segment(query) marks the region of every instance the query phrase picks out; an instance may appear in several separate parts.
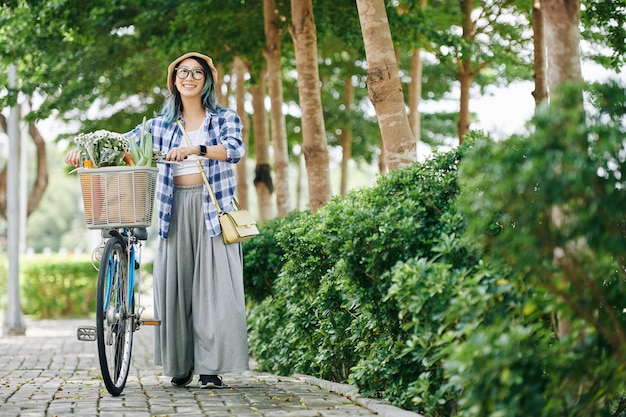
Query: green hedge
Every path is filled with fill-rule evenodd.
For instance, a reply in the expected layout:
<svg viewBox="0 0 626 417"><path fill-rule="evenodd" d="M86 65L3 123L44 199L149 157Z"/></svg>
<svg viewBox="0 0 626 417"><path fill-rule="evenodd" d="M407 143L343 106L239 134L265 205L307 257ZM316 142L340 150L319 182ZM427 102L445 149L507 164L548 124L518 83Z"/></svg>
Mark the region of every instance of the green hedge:
<svg viewBox="0 0 626 417"><path fill-rule="evenodd" d="M25 314L40 318L79 317L85 317L95 312L96 291L97 283L97 272L93 267L89 258L83 257L69 261L65 257L47 256L23 257L20 267L22 279L20 287L23 302L22 307Z"/></svg>
<svg viewBox="0 0 626 417"><path fill-rule="evenodd" d="M248 304L252 304L260 302L267 297L274 295L274 283L281 270L283 262L284 251L278 244L276 238L276 233L283 225L291 222L294 218L298 216L298 212L293 212L284 218L279 218L263 222L263 226L259 229L260 234L253 239L243 243L244 261L244 275L245 293Z"/></svg>
<svg viewBox="0 0 626 417"><path fill-rule="evenodd" d="M531 132L497 143L481 139L477 140L461 167L460 184L464 190L457 201L468 226L467 236L482 253L484 261L510 269L510 283L517 293L529 294L517 310L517 315L504 317L496 325L479 327L450 357L448 371L461 391L462 416L488 415L597 416L624 416L626 343L626 232L626 151L626 89L613 81L603 85L565 86L554 93L550 106L538 109ZM582 103L583 96L588 99L585 112ZM553 327L547 330L548 319Z"/></svg>
<svg viewBox="0 0 626 417"><path fill-rule="evenodd" d="M20 256L20 303L24 314L37 318L65 318L89 316L95 312L96 287L97 283L97 272L93 267L89 256L69 257L54 255ZM1 307L6 310L6 291L8 275L8 261L4 258L0 263L0 275Z"/></svg>
<svg viewBox="0 0 626 417"><path fill-rule="evenodd" d="M246 257L246 271L262 271L262 278L246 277L247 288L265 288L250 296L250 348L262 369L282 374L303 373L356 385L363 396L382 398L430 417L457 416L623 416L621 396L625 391L624 345L615 344L626 333L624 260L626 204L623 189L626 176L624 88L609 86L591 88L597 111L582 116L574 89L535 118L536 127L527 135L496 144L477 132L462 147L378 179L375 185L332 200L315 214L298 213L274 224L256 245L254 257ZM550 213L556 206L565 211L564 224L552 225ZM573 263L555 264L552 257L563 250ZM559 337L556 329L566 321L570 332ZM264 245L270 255L263 256Z"/></svg>
<svg viewBox="0 0 626 417"><path fill-rule="evenodd" d="M447 329L454 326L456 319L446 319L433 311L443 312L449 303L448 293L442 294L446 282L400 278L424 267L424 274L436 273L459 280L477 265L478 259L460 243L458 236L463 233L463 223L455 208L457 166L464 149L442 154L424 163L380 177L374 187L355 190L345 197L334 199L314 215L302 213L282 222L276 231L276 242L283 252L283 265L275 280L273 297L269 297L253 309L251 315L251 346L259 364L265 369L282 374L305 373L337 381L356 383L363 394L375 397L385 397L406 408L424 409L423 402L444 415L452 410L456 393L445 388L441 382L443 377L439 348L434 348L431 343L443 345L440 339ZM435 325L441 328L430 335L427 349L423 349L413 336L420 326L431 329ZM413 391L424 388L425 383L430 384L417 403ZM424 317L421 325L414 325L415 318ZM414 290L431 286L426 293ZM432 316L418 311L433 310ZM407 294L415 295L410 299L402 298Z"/></svg>
<svg viewBox="0 0 626 417"><path fill-rule="evenodd" d="M68 257L57 255L34 255L20 257L20 304L24 314L39 319L88 317L94 315L95 311L98 271L94 269L89 255ZM7 305L6 292L8 266L7 259L0 260L0 306L4 311ZM151 275L152 262L142 265L142 274Z"/></svg>

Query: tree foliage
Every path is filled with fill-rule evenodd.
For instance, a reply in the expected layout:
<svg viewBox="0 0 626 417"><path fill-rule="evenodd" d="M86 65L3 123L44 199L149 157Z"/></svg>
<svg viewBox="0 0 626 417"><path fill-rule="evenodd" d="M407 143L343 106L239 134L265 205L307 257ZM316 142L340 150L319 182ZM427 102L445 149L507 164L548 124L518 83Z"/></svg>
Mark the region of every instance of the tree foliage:
<svg viewBox="0 0 626 417"><path fill-rule="evenodd" d="M31 98L35 95L45 99L26 118L41 120L52 114L69 121L80 121L82 131L106 127L122 131L133 127L142 116L157 109L162 101L164 64L188 49L199 49L216 57L226 74L235 55L242 56L253 65L261 65L263 41L262 1L258 0L195 1L103 0L86 4L73 0L13 0L0 5L0 54L3 63L16 62L20 76L19 90ZM403 0L387 4L390 26L400 57L405 56L415 47L421 47L437 56L438 60L426 66L424 98L436 98L449 89L456 76L454 61L471 56L477 66L489 64L474 80L480 87L533 77L528 66L532 49L527 46L527 17L531 3L478 1L474 5L475 38L467 39L459 32L462 16L459 3L446 0L431 1L423 12L417 0ZM353 3L337 3L324 0L314 2L321 59L343 53L357 64L364 61L363 43L359 28L356 8ZM624 8L615 5L613 0L584 0L581 16L585 29L583 35L596 45L609 46L595 55L600 62L618 69L623 61ZM294 75L293 48L289 36L284 36L285 82ZM289 23L289 1L280 1L276 3L285 30ZM16 100L16 92L0 95L0 102L3 108ZM423 138L439 130L426 117ZM341 111L329 103L328 113ZM345 67L340 73L345 74L357 68ZM6 75L3 70L0 74L0 83L4 84ZM375 137L364 150L376 146ZM448 70L447 78L440 75L443 68ZM332 134L336 129L330 124L326 129ZM370 150L364 157L369 161L372 154ZM357 112L350 121L359 119ZM333 59L334 64L346 61Z"/></svg>
<svg viewBox="0 0 626 417"><path fill-rule="evenodd" d="M611 82L606 85L592 85L586 90L594 105L586 113L578 104L577 97L581 95L580 86L564 85L552 105L541 110L534 119L534 132L499 143L478 141L461 167L460 182L463 192L459 206L467 221L470 239L484 246L486 260L511 268L512 282L517 288L544 292L551 301L547 305L536 298L524 305L521 311L530 316L539 312L569 323L569 332L557 343L546 343L545 348L552 352L549 356L534 355L545 373L527 380L543 381L546 387L536 387L534 397L543 403L544 415L602 415L623 392L624 339L626 324L623 312L625 284L624 223L624 141L625 93L624 86ZM472 387L466 394L469 402L475 403L479 390L496 389L478 382L481 376L477 375L466 382ZM498 332L476 334L472 343L478 342L478 337L488 337L480 343L497 343ZM519 390L505 381L501 381L502 394ZM538 396L542 390L554 389L560 386L561 394ZM525 331L535 335L536 328L518 328L520 339ZM478 359L469 354L462 359L465 366ZM487 356L481 358L475 369L487 366ZM521 344L523 351L531 350L531 345ZM542 340L546 335L537 334L534 340ZM528 364L516 361L516 365L528 368ZM492 402L495 409L502 398ZM487 408L477 415L487 415Z"/></svg>
<svg viewBox="0 0 626 417"><path fill-rule="evenodd" d="M620 71L625 63L626 55L626 44L624 41L626 38L626 5L618 0L581 0L582 8L580 18L584 29L581 33L582 37L590 42L592 49L589 55L592 59L605 67Z"/></svg>

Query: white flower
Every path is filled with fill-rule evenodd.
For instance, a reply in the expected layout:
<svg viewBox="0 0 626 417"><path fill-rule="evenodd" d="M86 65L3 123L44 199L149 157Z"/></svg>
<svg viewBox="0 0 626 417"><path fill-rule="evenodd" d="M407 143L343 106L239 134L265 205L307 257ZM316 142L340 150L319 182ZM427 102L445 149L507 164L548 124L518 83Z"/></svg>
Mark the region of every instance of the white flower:
<svg viewBox="0 0 626 417"><path fill-rule="evenodd" d="M80 134L75 137L74 140L79 150L81 157L81 161L84 165L85 161L90 161L91 166L95 168L105 166L112 166L123 165L122 161L125 153L129 148L127 139L121 134L105 130L98 130L93 132Z"/></svg>

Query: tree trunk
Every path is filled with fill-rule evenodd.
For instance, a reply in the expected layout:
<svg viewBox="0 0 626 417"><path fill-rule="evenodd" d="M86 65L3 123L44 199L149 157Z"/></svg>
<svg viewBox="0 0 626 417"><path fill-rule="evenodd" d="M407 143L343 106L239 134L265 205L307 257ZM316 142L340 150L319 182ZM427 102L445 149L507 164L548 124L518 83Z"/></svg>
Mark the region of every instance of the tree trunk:
<svg viewBox="0 0 626 417"><path fill-rule="evenodd" d="M367 81L369 96L376 113L386 154L387 165L389 169L396 169L408 166L417 160L416 142L411 130L406 111L403 94L398 72L398 66L394 51L384 0L356 0L364 42L368 69Z"/></svg>
<svg viewBox="0 0 626 417"><path fill-rule="evenodd" d="M416 143L420 140L421 134L420 130L421 128L419 106L421 100L422 88L422 68L421 49L417 49L413 50L411 58L411 66L410 70L411 76L411 81L409 87L409 121L412 133L415 139Z"/></svg>
<svg viewBox="0 0 626 417"><path fill-rule="evenodd" d="M534 45L534 77L535 89L533 93L536 106L540 106L538 105L548 98L546 76L546 52L544 28L544 20L540 0L534 0L532 14L533 39Z"/></svg>
<svg viewBox="0 0 626 417"><path fill-rule="evenodd" d="M46 144L44 139L35 124L30 123L28 127L28 132L36 146L37 164L37 170L35 182L28 196L27 209L27 216L36 210L42 199L48 184L48 176L46 150Z"/></svg>
<svg viewBox="0 0 626 417"><path fill-rule="evenodd" d="M256 166L254 183L256 188L258 201L259 213L259 221L261 225L264 220L268 220L274 217L271 195L273 191L273 184L271 175L269 149L269 138L265 105L265 71L263 70L258 78L258 84L251 86L253 112L253 125L256 159Z"/></svg>
<svg viewBox="0 0 626 417"><path fill-rule="evenodd" d="M383 142L382 137L379 138L380 146L380 150L381 150L378 163L379 171L379 173L383 175L387 173L388 173L389 170L387 165L387 161L384 143Z"/></svg>
<svg viewBox="0 0 626 417"><path fill-rule="evenodd" d="M278 216L285 217L291 210L291 205L289 181L289 161L285 117L283 111L283 92L281 62L281 38L278 15L275 6L275 0L264 0L264 14L266 45L264 53L267 62L268 74L268 87L271 104L271 138L274 151L274 161L276 201Z"/></svg>
<svg viewBox="0 0 626 417"><path fill-rule="evenodd" d="M321 99L321 93L318 64L316 31L311 0L291 0L292 22L290 30L294 43L298 81L298 89L301 114L303 145L308 181L310 209L314 213L331 199L331 187L328 148Z"/></svg>
<svg viewBox="0 0 626 417"><path fill-rule="evenodd" d="M297 174L296 197L296 211L302 211L301 205L303 198L303 185L304 181L303 177L304 165L305 165L304 160L304 156L302 152L299 152L297 156Z"/></svg>
<svg viewBox="0 0 626 417"><path fill-rule="evenodd" d="M246 70L245 64L239 57L235 57L233 65L236 82L235 92L236 96L236 110L241 119L243 124L242 133L242 137L245 147L248 153L249 139L250 121L247 113L245 109L245 85L244 78ZM246 162L247 158L245 158L236 164L237 182L237 198L241 206L246 209L249 209L248 192L248 181L247 166Z"/></svg>
<svg viewBox="0 0 626 417"><path fill-rule="evenodd" d="M349 167L348 165L351 158L352 150L352 130L347 124L342 131L340 139L340 143L342 148L341 175L341 195L346 195L348 186ZM352 76L349 75L344 78L344 103L345 109L349 111L352 107L354 102L354 87L352 83Z"/></svg>
<svg viewBox="0 0 626 417"><path fill-rule="evenodd" d="M579 48L580 44L579 21L579 13L580 5L578 0L541 0L541 9L544 17L545 29L545 38L548 62L548 88L551 97L555 97L556 88L567 82L582 82L582 74ZM570 334L570 319L559 312L558 317L558 334L561 339ZM563 210L560 206L553 210L552 222L558 229L561 223L558 219ZM580 98L580 105L583 106L583 98L581 94ZM562 285L569 285L566 277Z"/></svg>
<svg viewBox="0 0 626 417"><path fill-rule="evenodd" d="M0 173L0 214L7 220L7 174L8 164L5 164L4 168ZM8 132L8 127L6 118L0 111L0 126L3 132Z"/></svg>
<svg viewBox="0 0 626 417"><path fill-rule="evenodd" d="M421 48L417 48L412 51L410 72L411 74L411 80L409 88L409 120L412 132L417 144L421 139L421 115L419 109L419 105L421 101L422 89L422 81L423 69L422 52ZM420 0L420 6L422 11L426 9L427 4L427 0Z"/></svg>
<svg viewBox="0 0 626 417"><path fill-rule="evenodd" d="M463 144L464 136L469 133L470 119L469 105L470 91L473 79L471 75L471 71L462 71L459 73L460 91L460 103L458 127L458 132L459 144ZM464 64L471 66L471 62L464 60Z"/></svg>
<svg viewBox="0 0 626 417"><path fill-rule="evenodd" d="M460 105L458 125L458 132L459 144L463 143L465 135L469 133L470 119L469 104L470 90L473 80L474 74L472 70L472 62L470 56L459 58L458 66L459 70L460 94ZM462 36L465 41L474 38L474 25L471 14L474 8L474 0L461 0L462 22Z"/></svg>
<svg viewBox="0 0 626 417"><path fill-rule="evenodd" d="M224 68L222 63L218 63L216 67L218 74L218 79L214 80L215 84L218 102L221 106L228 107L228 86L224 84Z"/></svg>
<svg viewBox="0 0 626 417"><path fill-rule="evenodd" d="M37 170L34 184L28 195L27 208L27 216L36 210L42 199L48 184L47 158L45 141L35 124L30 123L28 128L29 134L33 140L36 148L37 162ZM7 165L0 173L0 213L6 220L7 216ZM7 132L7 124L6 117L0 113L0 126L4 132Z"/></svg>
<svg viewBox="0 0 626 417"><path fill-rule="evenodd" d="M580 0L541 0L541 6L545 22L545 39L547 48L548 66L548 87L552 96L556 87L567 82L582 82L582 75L580 53L580 34L579 30L580 18Z"/></svg>

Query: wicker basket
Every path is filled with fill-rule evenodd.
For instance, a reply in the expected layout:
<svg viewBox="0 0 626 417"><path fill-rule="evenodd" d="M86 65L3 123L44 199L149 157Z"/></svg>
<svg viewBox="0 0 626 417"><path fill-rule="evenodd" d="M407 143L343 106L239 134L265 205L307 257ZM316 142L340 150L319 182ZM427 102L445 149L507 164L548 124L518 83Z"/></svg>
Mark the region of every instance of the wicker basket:
<svg viewBox="0 0 626 417"><path fill-rule="evenodd" d="M139 166L125 167L109 167L94 169L86 169L82 168L78 170L82 192L86 225L88 229L116 228L125 227L147 227L151 225L156 181L158 168Z"/></svg>

